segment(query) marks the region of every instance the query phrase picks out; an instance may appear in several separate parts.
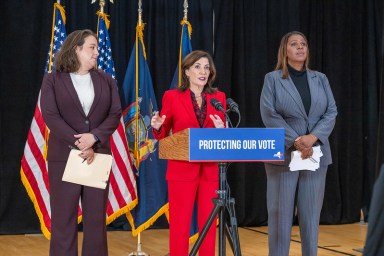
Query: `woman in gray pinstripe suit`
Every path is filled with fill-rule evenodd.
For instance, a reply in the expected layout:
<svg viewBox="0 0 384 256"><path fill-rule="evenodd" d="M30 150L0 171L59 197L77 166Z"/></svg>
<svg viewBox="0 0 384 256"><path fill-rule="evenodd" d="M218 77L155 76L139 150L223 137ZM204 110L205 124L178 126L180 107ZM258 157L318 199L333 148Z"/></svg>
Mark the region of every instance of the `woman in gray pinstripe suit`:
<svg viewBox="0 0 384 256"><path fill-rule="evenodd" d="M302 246L302 256L317 256L318 232L320 214L323 202L326 174L328 165L332 163L331 153L328 138L334 127L337 111L335 101L327 77L322 73L308 69L309 51L306 37L302 33L294 31L286 34L281 41L278 53L278 60L275 71L266 74L260 101L260 108L262 119L266 127L283 127L285 131L285 161L281 163L265 163L267 179L268 238L269 242L269 256L284 256L289 254L290 241L296 193L297 191L297 206ZM320 167L315 171L304 170L296 171L290 171L289 166L292 150L299 150L303 159L311 157L313 152L312 146L320 145L323 155L320 160Z"/></svg>

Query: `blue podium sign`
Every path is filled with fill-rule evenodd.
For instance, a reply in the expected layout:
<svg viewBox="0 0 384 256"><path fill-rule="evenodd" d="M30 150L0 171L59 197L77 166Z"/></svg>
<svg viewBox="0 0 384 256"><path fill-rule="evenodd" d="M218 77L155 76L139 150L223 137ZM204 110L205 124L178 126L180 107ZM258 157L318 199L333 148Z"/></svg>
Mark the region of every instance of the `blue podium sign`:
<svg viewBox="0 0 384 256"><path fill-rule="evenodd" d="M241 162L262 161L284 161L284 128L221 128L223 129L215 128L191 128L189 131L189 161Z"/></svg>

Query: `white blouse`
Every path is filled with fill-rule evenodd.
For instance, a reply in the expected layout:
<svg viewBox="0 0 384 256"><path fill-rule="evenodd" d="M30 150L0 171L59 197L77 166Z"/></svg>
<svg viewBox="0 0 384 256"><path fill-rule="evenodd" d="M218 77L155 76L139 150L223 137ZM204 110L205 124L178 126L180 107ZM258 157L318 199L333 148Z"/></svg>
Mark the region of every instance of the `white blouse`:
<svg viewBox="0 0 384 256"><path fill-rule="evenodd" d="M85 114L88 115L94 99L94 89L90 73L84 74L86 75L81 75L73 73L69 73L73 84L78 96Z"/></svg>

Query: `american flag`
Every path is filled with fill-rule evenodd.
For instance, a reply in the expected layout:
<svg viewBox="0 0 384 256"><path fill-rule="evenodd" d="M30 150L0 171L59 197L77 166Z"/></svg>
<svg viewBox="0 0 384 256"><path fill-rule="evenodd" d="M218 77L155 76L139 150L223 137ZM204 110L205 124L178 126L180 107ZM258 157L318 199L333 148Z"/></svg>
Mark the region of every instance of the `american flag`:
<svg viewBox="0 0 384 256"><path fill-rule="evenodd" d="M45 69L45 73L50 73L55 70L54 69L54 60L56 52L59 50L67 35L65 27L65 14L64 10L62 6L56 3L54 8L56 8L55 13L56 13L55 18L55 22L53 28L53 37L51 38L51 42L47 55L47 59Z"/></svg>
<svg viewBox="0 0 384 256"><path fill-rule="evenodd" d="M100 12L98 12L99 19L98 20L98 28L97 32L98 40L98 49L99 53L98 62L98 69L102 69L103 70L108 74L110 74L115 80L115 72L114 63L112 58L112 54L110 38L108 33L109 21L106 15Z"/></svg>
<svg viewBox="0 0 384 256"><path fill-rule="evenodd" d="M27 141L24 150L24 154L21 161L21 168L20 172L22 181L34 205L35 209L40 221L42 233L49 239L50 238L51 224L51 212L49 198L49 185L46 158L46 150L48 135L49 131L43 119L40 109L40 95L39 95L32 122L28 135ZM54 69L53 65L55 54L60 48L67 35L65 27L65 12L63 7L59 4L55 2L54 6L52 34L51 43L49 47L47 62L45 68L45 73L51 73Z"/></svg>
<svg viewBox="0 0 384 256"><path fill-rule="evenodd" d="M119 216L127 212L137 205L137 191L135 174L134 174L126 136L123 118L121 117L119 125L117 129L112 135L110 141L113 158L112 169L110 177L109 198L107 208L107 223L111 222ZM108 31L109 21L106 14L98 12L98 27L97 31L98 39L98 49L99 53L98 62L98 69L102 69L108 74L115 78L115 70L112 55L111 44Z"/></svg>

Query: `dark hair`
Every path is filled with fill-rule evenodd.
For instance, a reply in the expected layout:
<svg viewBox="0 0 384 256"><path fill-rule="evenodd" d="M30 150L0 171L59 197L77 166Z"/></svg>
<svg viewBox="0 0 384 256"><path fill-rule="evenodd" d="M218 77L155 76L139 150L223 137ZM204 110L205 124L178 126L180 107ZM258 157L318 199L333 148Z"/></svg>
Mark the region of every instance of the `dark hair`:
<svg viewBox="0 0 384 256"><path fill-rule="evenodd" d="M288 65L287 50L287 46L289 38L293 35L298 35L302 36L307 44L308 46L308 41L306 37L303 33L297 31L293 31L284 35L281 40L278 52L277 64L275 68L275 70L282 70L283 74L283 79L287 79L288 77ZM309 70L309 47L307 47L307 57L304 63L305 68Z"/></svg>
<svg viewBox="0 0 384 256"><path fill-rule="evenodd" d="M77 56L76 52L76 48L78 45L81 49L84 44L86 38L90 36L97 38L94 32L88 29L82 30L77 30L69 34L66 39L61 46L59 51L56 53L54 65L56 71L61 72L67 72L69 73L78 71L80 67L80 63Z"/></svg>
<svg viewBox="0 0 384 256"><path fill-rule="evenodd" d="M183 60L181 65L182 67L182 75L181 84L178 88L179 90L183 92L190 88L190 84L189 80L185 72L185 71L191 67L195 62L202 58L206 58L208 59L210 72L207 83L204 87L203 92L209 94L213 93L217 91L217 89L212 87L216 77L216 69L212 58L208 52L203 51L199 50L195 50L188 54Z"/></svg>

